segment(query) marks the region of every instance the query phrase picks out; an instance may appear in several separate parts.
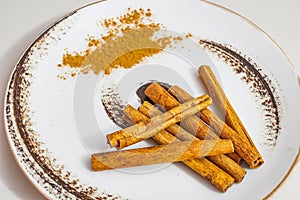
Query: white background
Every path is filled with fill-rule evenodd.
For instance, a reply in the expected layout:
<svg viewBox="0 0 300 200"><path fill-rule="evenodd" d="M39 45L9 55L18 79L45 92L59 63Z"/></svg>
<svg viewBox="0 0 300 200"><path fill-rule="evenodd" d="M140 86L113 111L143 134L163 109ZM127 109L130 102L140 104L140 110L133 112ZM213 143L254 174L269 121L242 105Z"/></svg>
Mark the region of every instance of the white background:
<svg viewBox="0 0 300 200"><path fill-rule="evenodd" d="M65 14L83 5L94 1L88 0L28 0L24 1L16 0L0 0L0 103L4 103L5 90L11 72L18 59L26 48L43 30ZM260 27L272 37L281 47L286 53L294 65L296 72L300 75L300 2L297 0L231 0L210 0L210 1L228 8L242 15ZM29 182L18 167L11 153L7 142L3 125L3 107L1 104L0 108L0 192L0 199L4 199L17 200L21 199L28 200L41 200L45 199ZM293 200L299 199L300 193L300 169L299 164L294 169L292 173L285 183L274 195L271 199L276 200L286 199Z"/></svg>

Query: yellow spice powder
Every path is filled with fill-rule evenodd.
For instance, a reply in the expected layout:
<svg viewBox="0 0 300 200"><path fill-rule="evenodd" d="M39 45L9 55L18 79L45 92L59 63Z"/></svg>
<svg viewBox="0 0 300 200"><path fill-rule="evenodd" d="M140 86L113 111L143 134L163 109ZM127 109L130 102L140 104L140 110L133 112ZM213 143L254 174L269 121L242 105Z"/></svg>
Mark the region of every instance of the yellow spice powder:
<svg viewBox="0 0 300 200"><path fill-rule="evenodd" d="M155 37L155 34L160 31L160 25L156 24L151 21L151 12L149 9L145 11L144 9L132 10L128 9L128 13L115 19L111 18L105 20L100 24L107 29L107 34L102 36L98 40L93 37L88 39L88 49L83 53L75 52L71 54L67 52L63 56L62 65L72 68L81 68L81 73L87 73L91 71L97 74L103 72L106 74L111 74L112 69L120 67L126 68L130 68L144 61L145 59L161 52L166 46L171 44L172 37L168 36L164 37Z"/></svg>
<svg viewBox="0 0 300 200"><path fill-rule="evenodd" d="M104 43L99 45L92 53L87 56L82 64L86 70L93 70L94 74L98 74L103 71L107 74L109 74L113 68L123 67L126 68L130 68L137 64L141 62L147 57L149 57L162 51L165 47L163 42L159 42L152 39L155 32L159 29L155 27L145 27L143 28L130 29L122 33L124 35L114 38L110 38ZM164 41L161 38L160 41Z"/></svg>

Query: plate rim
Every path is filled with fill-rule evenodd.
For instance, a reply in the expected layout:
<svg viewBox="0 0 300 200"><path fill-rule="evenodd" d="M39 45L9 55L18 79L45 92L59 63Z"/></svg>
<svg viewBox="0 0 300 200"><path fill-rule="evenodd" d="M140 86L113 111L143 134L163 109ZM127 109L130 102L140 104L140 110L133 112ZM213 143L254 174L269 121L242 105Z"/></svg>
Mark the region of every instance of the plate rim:
<svg viewBox="0 0 300 200"><path fill-rule="evenodd" d="M35 43L39 41L45 35L50 31L52 27L76 13L81 10L87 7L105 2L110 0L96 0L96 1L83 5L79 7L68 12L60 17L44 29L39 34L23 52L13 68L9 78L5 92L4 107L5 108L8 106L7 104L9 89L13 80L13 77L17 68L23 59L28 53ZM222 10L226 12L234 15L246 22L251 26L256 29L268 38L280 51L280 52L289 64L293 72L296 76L298 80L298 84L300 87L300 75L298 75L296 71L295 66L290 59L287 54L281 46L266 32L260 27L256 24L244 16L226 7L210 1L206 0L197 0ZM47 199L50 199L52 195L43 191L40 184L34 181L34 180L22 165L17 155L17 153L9 136L10 134L8 129L7 114L6 110L4 108L3 116L6 135L7 141L14 158L18 166L21 170L25 176L34 187L37 190ZM280 182L262 199L266 200L271 198L284 184L290 176L294 169L300 161L300 146L298 152L292 164Z"/></svg>
<svg viewBox="0 0 300 200"><path fill-rule="evenodd" d="M270 39L273 44L278 48L290 65L293 72L296 76L298 80L298 84L300 87L300 75L298 75L296 71L295 66L290 59L287 54L281 46L277 43L275 39L274 39L265 31L259 26L244 16L224 6L211 2L207 0L199 0L201 1L230 13L240 18L256 29L260 32L264 34L266 37ZM292 164L287 172L282 179L275 187L272 191L263 198L265 200L269 199L282 187L289 177L289 176L300 161L300 148L299 146L298 151L298 152Z"/></svg>

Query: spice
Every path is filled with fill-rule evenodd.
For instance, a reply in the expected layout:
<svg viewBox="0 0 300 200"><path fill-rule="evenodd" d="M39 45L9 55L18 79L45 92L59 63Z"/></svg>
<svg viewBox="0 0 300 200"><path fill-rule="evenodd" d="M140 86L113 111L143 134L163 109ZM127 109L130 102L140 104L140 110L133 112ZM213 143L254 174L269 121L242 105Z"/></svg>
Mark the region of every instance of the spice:
<svg viewBox="0 0 300 200"><path fill-rule="evenodd" d="M84 69L89 71L92 70L96 75L103 71L107 74L110 74L112 69L120 67L130 68L139 63L142 62L145 57L151 56L160 52L164 49L164 46L157 42L152 40L152 37L157 30L158 32L158 27L146 27L129 30L124 32L122 36L114 38L107 39L105 43L101 44L89 55L85 59L82 66L91 66Z"/></svg>
<svg viewBox="0 0 300 200"><path fill-rule="evenodd" d="M199 67L198 72L200 78L206 87L209 93L218 107L218 109L225 113L225 122L234 130L240 135L243 140L243 144L248 144L243 148L244 152L240 154L247 163L250 168L256 168L262 165L264 161L262 157L251 138L248 132L243 124L240 119L232 105L228 99L219 82L210 67L205 65Z"/></svg>
<svg viewBox="0 0 300 200"><path fill-rule="evenodd" d="M152 22L151 18L152 14L150 9L145 10L141 8L133 10L129 8L127 13L122 16L115 18L106 19L102 22L100 22L100 26L105 27L107 32L105 35L101 35L99 39L89 36L87 39L88 42L86 51L82 52L74 52L72 53L66 52L63 56L62 62L59 67L67 66L71 68L81 68L80 73L87 73L91 71L97 75L103 72L106 74L110 74L113 69L121 67L126 68L130 68L142 62L147 58L159 53L172 43L172 40L176 41L179 39L166 35L159 37L159 32L161 29L161 25L157 23Z"/></svg>
<svg viewBox="0 0 300 200"><path fill-rule="evenodd" d="M94 171L99 171L112 169L133 167L170 162L176 162L198 158L202 158L206 156L215 156L219 155L223 153L229 153L234 151L233 145L230 140L197 140L193 141L186 141L174 142L170 144L156 145L149 147L140 148L127 150L122 150L92 154L91 161L92 167Z"/></svg>
<svg viewBox="0 0 300 200"><path fill-rule="evenodd" d="M202 140L215 140L220 138L212 132L208 132L209 129L204 127L205 125L197 116L191 115L181 121L180 126L187 131L181 132L180 139L187 139L189 134L194 138L198 138ZM159 84L153 82L145 91L146 96L150 98L153 102L163 108L167 108L168 109L173 110L175 106L182 105L178 100L167 91L162 88ZM221 156L223 158L217 158L211 161L223 170L230 174L238 183L242 180L245 174L245 171L226 154ZM172 130L169 126L166 130L175 135L179 138L177 134L176 128ZM153 112L154 109L152 108L144 102L143 105ZM158 98L162 96L164 98ZM192 121L192 124L189 122ZM198 132L196 135L195 132ZM169 87L171 88L175 86ZM201 109L203 110L207 108ZM201 134L198 133L202 132Z"/></svg>
<svg viewBox="0 0 300 200"><path fill-rule="evenodd" d="M237 163L233 160L228 157L229 153L225 155L212 156L208 157L208 159L219 167L225 171L234 178L236 182L241 182L245 175L246 175L246 171ZM177 138L182 141L198 141L201 139L197 137L196 137L190 132L189 132L177 124L173 124L166 129L164 129L173 135ZM144 101L144 103L139 107L139 111L148 116L148 117L153 116L160 114L161 114L161 111L153 106L152 104L146 101ZM221 139L217 137L216 138L212 140L216 140Z"/></svg>
<svg viewBox="0 0 300 200"><path fill-rule="evenodd" d="M176 123L180 121L187 116L193 115L211 104L211 99L207 95L203 95L176 107L165 113L157 116L144 122L141 122L137 124L121 130L117 131L106 136L109 144L113 147L117 147L122 148L126 147L130 145L151 137L155 135L155 134L171 125Z"/></svg>
<svg viewBox="0 0 300 200"><path fill-rule="evenodd" d="M68 53L64 55L63 59L63 63L61 64L66 65L68 65L73 68L76 68L81 66L84 61L86 57L86 55L81 55L77 52L72 55Z"/></svg>
<svg viewBox="0 0 300 200"><path fill-rule="evenodd" d="M200 119L201 119L206 123L217 133L219 133L221 138L225 139L229 139L233 141L235 148L235 152L239 155L251 166L252 164L257 158L255 147L252 143L250 143L248 138L243 136L241 132L237 132L234 130L211 111L208 109L203 109L199 114ZM192 96L179 87L177 86L172 86L169 91L172 95L173 95L178 99L180 103L182 103L191 99L192 99ZM213 101L216 102L217 100Z"/></svg>

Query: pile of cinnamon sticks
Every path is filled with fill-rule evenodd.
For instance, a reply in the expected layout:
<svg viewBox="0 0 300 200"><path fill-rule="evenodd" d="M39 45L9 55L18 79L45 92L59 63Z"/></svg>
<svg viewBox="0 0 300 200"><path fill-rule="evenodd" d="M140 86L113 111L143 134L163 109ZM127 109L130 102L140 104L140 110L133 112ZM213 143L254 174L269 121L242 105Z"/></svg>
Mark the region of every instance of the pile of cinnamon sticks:
<svg viewBox="0 0 300 200"><path fill-rule="evenodd" d="M178 86L170 86L167 91L162 86L155 82L149 85L144 92L149 101L144 101L137 110L129 105L124 110L124 119L132 125L123 129L107 135L109 146L119 148L115 151L93 154L91 157L92 168L96 171L162 163L167 162L181 162L194 171L203 177L207 179L221 191L224 192L236 182L241 182L246 174L246 170L239 165L243 159L250 168L256 168L263 164L263 159L226 96L219 83L209 66L200 66L198 72L199 76L206 87L209 95L207 94L194 98ZM148 138L154 139L158 144L150 147L122 150L124 148ZM225 114L225 119L223 120L207 108L213 103Z"/></svg>

